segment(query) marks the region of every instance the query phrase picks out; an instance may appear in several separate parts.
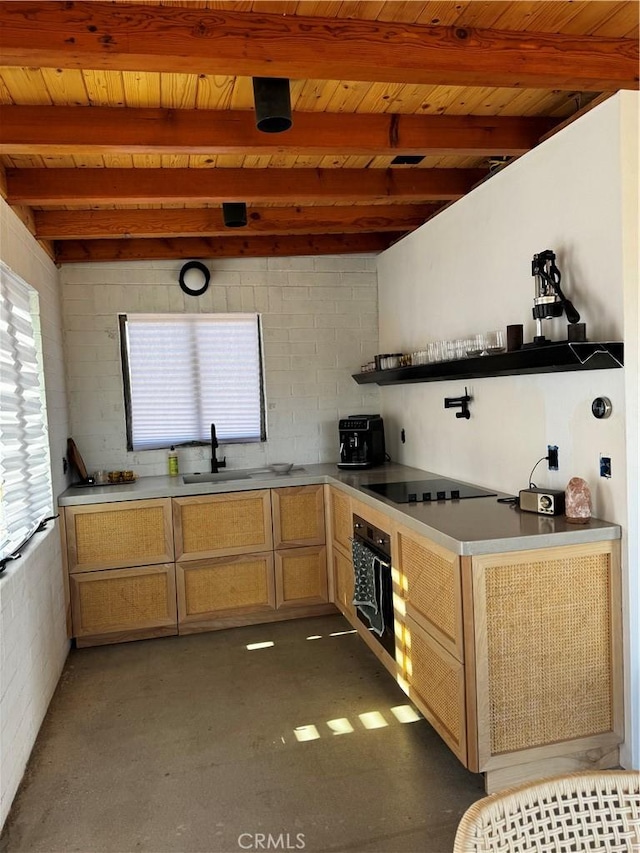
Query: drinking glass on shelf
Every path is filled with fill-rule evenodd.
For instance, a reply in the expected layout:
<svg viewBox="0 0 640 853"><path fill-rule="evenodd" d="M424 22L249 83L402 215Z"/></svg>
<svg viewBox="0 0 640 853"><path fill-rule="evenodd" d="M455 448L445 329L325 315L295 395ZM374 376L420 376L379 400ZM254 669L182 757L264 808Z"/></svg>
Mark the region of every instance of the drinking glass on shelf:
<svg viewBox="0 0 640 853"><path fill-rule="evenodd" d="M442 361L442 355L441 342L439 341L428 342L428 346L427 350L428 354L428 359L429 363L436 363Z"/></svg>
<svg viewBox="0 0 640 853"><path fill-rule="evenodd" d="M455 359L461 359L465 358L467 349L467 339L456 339L455 344Z"/></svg>
<svg viewBox="0 0 640 853"><path fill-rule="evenodd" d="M442 342L443 346L443 360L449 361L451 360L455 360L456 356L456 344L455 340L446 340Z"/></svg>
<svg viewBox="0 0 640 853"><path fill-rule="evenodd" d="M467 356L472 357L477 357L484 354L486 347L485 334L476 334L469 339L467 343Z"/></svg>
<svg viewBox="0 0 640 853"><path fill-rule="evenodd" d="M502 352L505 350L504 334L502 330L497 330L486 333L486 350L487 354L494 354Z"/></svg>

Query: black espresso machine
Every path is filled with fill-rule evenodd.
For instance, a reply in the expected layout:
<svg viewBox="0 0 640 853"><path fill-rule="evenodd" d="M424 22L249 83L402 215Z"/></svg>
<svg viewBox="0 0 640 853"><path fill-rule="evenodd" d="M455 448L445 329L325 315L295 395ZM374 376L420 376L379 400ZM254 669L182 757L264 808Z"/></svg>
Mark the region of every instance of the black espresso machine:
<svg viewBox="0 0 640 853"><path fill-rule="evenodd" d="M379 414L348 415L348 417L339 420L340 458L338 468L368 468L384 464L385 460L385 445L383 420Z"/></svg>

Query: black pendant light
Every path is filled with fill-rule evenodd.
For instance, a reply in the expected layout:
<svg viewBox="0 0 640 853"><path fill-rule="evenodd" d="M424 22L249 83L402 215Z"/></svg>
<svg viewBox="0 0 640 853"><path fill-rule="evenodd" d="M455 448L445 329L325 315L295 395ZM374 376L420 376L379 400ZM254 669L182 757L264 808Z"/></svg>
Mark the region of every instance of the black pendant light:
<svg viewBox="0 0 640 853"><path fill-rule="evenodd" d="M231 202L222 204L224 226L231 228L237 228L247 226L247 210L246 203L242 202Z"/></svg>
<svg viewBox="0 0 640 853"><path fill-rule="evenodd" d="M288 78L274 78L260 77L253 79L254 99L256 118L256 125L259 130L266 133L278 133L290 129L292 125L292 117L289 82Z"/></svg>

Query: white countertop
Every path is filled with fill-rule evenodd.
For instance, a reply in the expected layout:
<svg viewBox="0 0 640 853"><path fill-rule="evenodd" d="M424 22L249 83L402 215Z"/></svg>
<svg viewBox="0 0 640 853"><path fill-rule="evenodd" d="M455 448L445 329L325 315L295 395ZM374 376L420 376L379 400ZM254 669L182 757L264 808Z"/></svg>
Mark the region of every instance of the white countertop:
<svg viewBox="0 0 640 853"><path fill-rule="evenodd" d="M567 522L564 516L550 517L522 511L506 504L497 503L496 496L423 504L395 504L362 488L367 483L397 482L446 476L392 463L365 470L341 470L333 463L297 465L288 475L276 475L263 469L246 469L247 479L191 484L185 484L181 476L142 477L135 482L109 486L73 487L66 490L58 499L59 506L89 505L101 503L212 494L328 483L346 491L359 500L454 552L463 555L474 555L594 542L621 538L619 525L597 519L578 525Z"/></svg>

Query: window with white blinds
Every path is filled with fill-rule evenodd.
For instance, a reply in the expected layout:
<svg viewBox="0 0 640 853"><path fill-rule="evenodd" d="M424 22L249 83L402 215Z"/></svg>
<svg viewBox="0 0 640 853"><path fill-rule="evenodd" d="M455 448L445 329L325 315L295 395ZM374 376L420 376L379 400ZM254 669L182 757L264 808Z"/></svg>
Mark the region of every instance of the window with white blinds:
<svg viewBox="0 0 640 853"><path fill-rule="evenodd" d="M216 425L217 439L222 443L257 442L265 439L264 401L259 316L255 314L215 314L187 315L138 314L120 316L121 338L128 444L130 450L156 449L192 442L210 442L212 422Z"/></svg>
<svg viewBox="0 0 640 853"><path fill-rule="evenodd" d="M11 271L4 263L0 262L0 564L29 538L51 512L52 504L51 474L43 375L39 346L39 324L37 292Z"/></svg>

